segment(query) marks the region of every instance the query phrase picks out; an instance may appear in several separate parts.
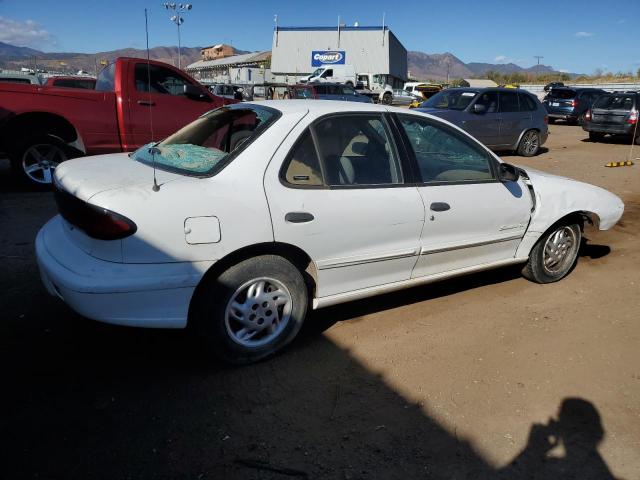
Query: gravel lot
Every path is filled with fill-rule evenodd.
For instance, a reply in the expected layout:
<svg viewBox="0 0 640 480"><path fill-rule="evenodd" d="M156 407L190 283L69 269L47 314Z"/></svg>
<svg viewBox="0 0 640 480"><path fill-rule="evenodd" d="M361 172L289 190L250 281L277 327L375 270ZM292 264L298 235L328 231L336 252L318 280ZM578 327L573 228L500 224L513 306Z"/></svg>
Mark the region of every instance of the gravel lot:
<svg viewBox="0 0 640 480"><path fill-rule="evenodd" d="M609 189L622 197L627 207L621 223L608 233L588 229L578 265L568 279L544 287L522 279L517 269L503 269L314 312L301 339L279 357L251 367L231 368L214 362L198 351L188 332L127 329L103 325L79 317L42 289L34 257L33 242L38 228L56 212L51 194L13 189L5 164L0 166L0 361L2 370L0 470L2 478L139 479L422 478L640 478L640 175L640 160L634 167L604 168L605 162L625 159L630 146L621 142L590 144L581 128L555 124L544 152L532 159L508 157L509 161L580 179Z"/></svg>

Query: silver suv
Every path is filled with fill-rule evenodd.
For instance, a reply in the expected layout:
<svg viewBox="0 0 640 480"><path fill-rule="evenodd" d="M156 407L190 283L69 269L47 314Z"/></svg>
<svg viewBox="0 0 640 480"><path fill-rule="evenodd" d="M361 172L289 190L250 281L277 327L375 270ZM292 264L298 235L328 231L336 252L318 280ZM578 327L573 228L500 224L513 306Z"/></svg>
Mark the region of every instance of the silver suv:
<svg viewBox="0 0 640 480"><path fill-rule="evenodd" d="M546 110L535 96L525 91L507 88L487 88L483 89L465 88L451 88L440 92L421 104L419 110L442 118L464 129L494 151L508 150L516 151L520 156L533 157L548 138L548 118Z"/></svg>

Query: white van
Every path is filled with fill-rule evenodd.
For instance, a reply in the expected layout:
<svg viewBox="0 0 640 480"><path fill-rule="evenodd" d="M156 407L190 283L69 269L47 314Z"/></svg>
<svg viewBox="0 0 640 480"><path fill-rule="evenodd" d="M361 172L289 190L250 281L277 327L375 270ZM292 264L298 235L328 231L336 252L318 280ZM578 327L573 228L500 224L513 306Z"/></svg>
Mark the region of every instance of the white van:
<svg viewBox="0 0 640 480"><path fill-rule="evenodd" d="M354 87L356 83L356 75L353 65L326 65L316 69L311 75L300 78L300 82L304 83L307 82L311 83L314 82L329 82L347 84L349 84Z"/></svg>

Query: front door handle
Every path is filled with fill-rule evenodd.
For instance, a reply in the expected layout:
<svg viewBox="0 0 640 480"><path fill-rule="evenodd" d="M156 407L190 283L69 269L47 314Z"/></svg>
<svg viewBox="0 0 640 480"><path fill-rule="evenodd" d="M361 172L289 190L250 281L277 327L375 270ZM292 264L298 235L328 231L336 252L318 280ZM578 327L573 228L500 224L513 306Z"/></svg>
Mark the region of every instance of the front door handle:
<svg viewBox="0 0 640 480"><path fill-rule="evenodd" d="M430 210L440 212L449 210L451 208L449 204L445 202L435 202L431 203L430 208Z"/></svg>
<svg viewBox="0 0 640 480"><path fill-rule="evenodd" d="M314 216L310 213L306 212L290 212L285 215L285 221L291 223L304 223L309 222L314 220Z"/></svg>
<svg viewBox="0 0 640 480"><path fill-rule="evenodd" d="M154 106L155 104L155 102L147 100L139 100L138 99L137 104L144 106Z"/></svg>

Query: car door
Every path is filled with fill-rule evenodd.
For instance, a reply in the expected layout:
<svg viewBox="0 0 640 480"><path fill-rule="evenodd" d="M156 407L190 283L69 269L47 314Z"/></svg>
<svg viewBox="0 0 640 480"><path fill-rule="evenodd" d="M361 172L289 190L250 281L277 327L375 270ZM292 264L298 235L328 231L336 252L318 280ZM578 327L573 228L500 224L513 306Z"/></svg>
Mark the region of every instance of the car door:
<svg viewBox="0 0 640 480"><path fill-rule="evenodd" d="M129 105L130 123L130 132L134 144L141 145L150 141L163 139L197 118L200 115L213 107L211 98L205 95L199 99L189 98L184 94L184 85L194 84L176 71L167 67L142 62L135 64L130 87L131 93Z"/></svg>
<svg viewBox="0 0 640 480"><path fill-rule="evenodd" d="M404 137L419 172L420 181L418 189L424 201L426 217L420 243L421 253L411 277L435 275L478 266L512 261L529 222L532 204L528 190L522 180L503 183L497 180L497 162L488 151L464 134L440 122L409 114L398 115L399 129Z"/></svg>
<svg viewBox="0 0 640 480"><path fill-rule="evenodd" d="M406 182L406 165L402 164L386 119L381 113L332 114L312 121L301 122L289 135L274 155L265 175L265 188L271 214L275 241L296 246L308 254L314 262L318 276L317 297L327 297L409 279L417 258L420 234L424 221L424 205L416 187Z"/></svg>
<svg viewBox="0 0 640 480"><path fill-rule="evenodd" d="M499 144L505 146L514 146L518 141L522 132L528 128L531 124L531 114L525 110L520 111L518 95L517 91L499 91L500 132Z"/></svg>
<svg viewBox="0 0 640 480"><path fill-rule="evenodd" d="M479 93L475 101L465 110L461 114L462 118L460 126L485 145L492 146L499 144L500 122L500 116L498 108L498 104L499 100L497 91L487 91ZM474 105L479 105L482 111L475 111ZM463 92L462 95L468 94L473 96L476 92Z"/></svg>

